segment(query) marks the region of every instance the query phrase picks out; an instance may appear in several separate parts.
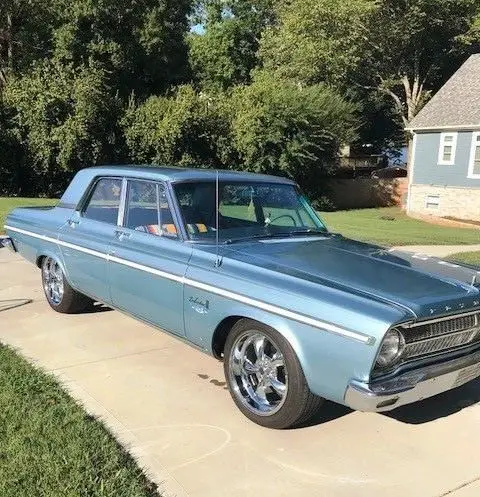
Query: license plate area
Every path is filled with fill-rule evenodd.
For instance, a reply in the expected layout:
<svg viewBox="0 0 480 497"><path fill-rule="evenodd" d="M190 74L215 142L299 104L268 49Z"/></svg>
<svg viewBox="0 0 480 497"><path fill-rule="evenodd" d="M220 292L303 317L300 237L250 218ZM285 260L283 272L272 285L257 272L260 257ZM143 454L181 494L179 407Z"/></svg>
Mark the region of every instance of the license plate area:
<svg viewBox="0 0 480 497"><path fill-rule="evenodd" d="M468 382L480 376L480 363L477 363L466 368L459 372L455 381L453 385L453 388L463 385Z"/></svg>

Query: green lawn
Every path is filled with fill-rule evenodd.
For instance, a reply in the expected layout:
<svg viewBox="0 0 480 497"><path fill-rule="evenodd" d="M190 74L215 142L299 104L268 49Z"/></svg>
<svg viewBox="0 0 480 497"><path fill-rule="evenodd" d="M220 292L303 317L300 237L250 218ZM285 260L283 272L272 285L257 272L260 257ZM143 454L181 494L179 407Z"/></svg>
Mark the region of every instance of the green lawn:
<svg viewBox="0 0 480 497"><path fill-rule="evenodd" d="M103 425L90 416L65 393L54 378L35 368L9 348L0 343L0 496L5 497L35 496L50 497L87 497L159 497L156 486L146 478L131 456L121 447Z"/></svg>
<svg viewBox="0 0 480 497"><path fill-rule="evenodd" d="M477 251L473 252L468 252L455 254L451 255L448 259L454 261L480 267L480 251Z"/></svg>
<svg viewBox="0 0 480 497"><path fill-rule="evenodd" d="M388 246L399 245L449 245L480 244L480 230L448 227L432 224L408 217L400 208L396 207L369 209L319 213L331 231L340 232L345 236L363 241L368 241Z"/></svg>
<svg viewBox="0 0 480 497"><path fill-rule="evenodd" d="M5 219L9 211L16 207L27 206L31 206L54 205L58 202L58 200L42 198L32 198L10 197L0 197L0 233L1 235L4 231L3 227L5 222Z"/></svg>

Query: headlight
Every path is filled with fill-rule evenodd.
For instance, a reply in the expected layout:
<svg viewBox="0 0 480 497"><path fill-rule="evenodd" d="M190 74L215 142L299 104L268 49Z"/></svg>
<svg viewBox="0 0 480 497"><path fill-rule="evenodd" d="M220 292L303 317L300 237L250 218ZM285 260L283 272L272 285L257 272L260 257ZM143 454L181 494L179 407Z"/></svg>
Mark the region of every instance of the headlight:
<svg viewBox="0 0 480 497"><path fill-rule="evenodd" d="M376 365L380 368L386 368L394 364L401 356L405 347L405 341L402 333L395 329L390 329L387 333L384 338L379 352L377 358Z"/></svg>

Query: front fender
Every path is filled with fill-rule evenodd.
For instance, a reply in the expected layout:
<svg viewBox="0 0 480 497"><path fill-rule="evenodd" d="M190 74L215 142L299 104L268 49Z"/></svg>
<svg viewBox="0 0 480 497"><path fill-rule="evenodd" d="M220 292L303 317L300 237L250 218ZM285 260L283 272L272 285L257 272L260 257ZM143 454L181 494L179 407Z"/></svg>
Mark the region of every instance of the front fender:
<svg viewBox="0 0 480 497"><path fill-rule="evenodd" d="M311 391L317 395L342 404L346 388L352 378L367 380L377 351L377 346L366 344L273 314L208 292L185 287L184 311L187 339L213 354L212 343L213 333L221 322L232 316L250 318L272 327L286 338L296 353Z"/></svg>

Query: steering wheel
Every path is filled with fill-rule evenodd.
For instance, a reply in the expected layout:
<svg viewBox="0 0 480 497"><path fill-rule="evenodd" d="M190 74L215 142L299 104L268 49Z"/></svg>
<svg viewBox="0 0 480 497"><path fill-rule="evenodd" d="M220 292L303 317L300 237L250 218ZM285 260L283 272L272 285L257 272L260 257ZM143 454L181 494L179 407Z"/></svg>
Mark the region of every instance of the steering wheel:
<svg viewBox="0 0 480 497"><path fill-rule="evenodd" d="M288 218L292 220L293 224L293 226L297 227L297 223L293 216L292 216L288 214L285 214L278 216L271 220L270 221L267 225L269 225L282 218Z"/></svg>

